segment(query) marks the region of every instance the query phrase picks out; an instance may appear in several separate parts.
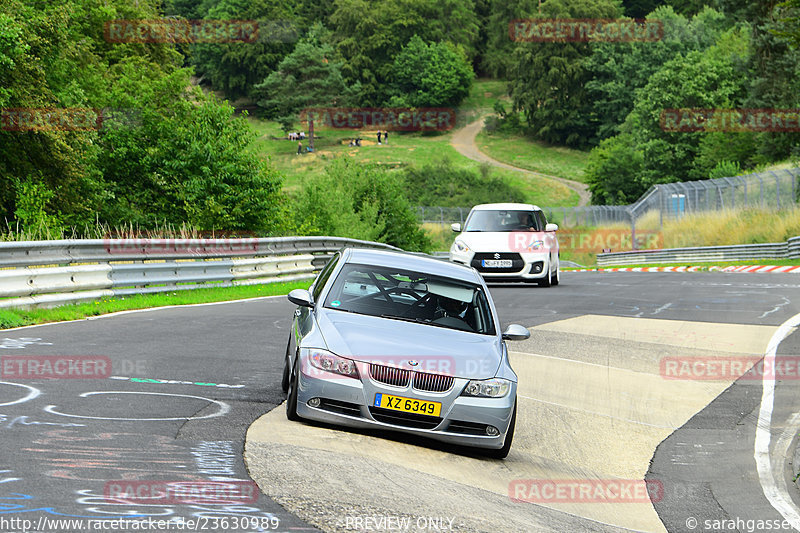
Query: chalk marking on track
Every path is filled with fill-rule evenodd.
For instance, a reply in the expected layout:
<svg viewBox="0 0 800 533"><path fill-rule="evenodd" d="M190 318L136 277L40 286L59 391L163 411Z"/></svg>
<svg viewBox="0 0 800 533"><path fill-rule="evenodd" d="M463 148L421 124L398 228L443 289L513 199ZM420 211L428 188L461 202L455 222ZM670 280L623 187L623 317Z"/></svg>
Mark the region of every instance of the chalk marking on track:
<svg viewBox="0 0 800 533"><path fill-rule="evenodd" d="M100 417L70 414L55 411L55 405L47 405L43 411L53 414L66 417L99 420L138 421L157 421L198 420L218 417L227 414L230 410L230 406L224 402L203 397L190 395L165 393L126 391L98 391L82 393L78 396L82 397L86 397L94 395L109 394L134 394L160 396L170 396L197 399L216 404L220 407L216 413L197 417L148 418L131 418L109 417Z"/></svg>

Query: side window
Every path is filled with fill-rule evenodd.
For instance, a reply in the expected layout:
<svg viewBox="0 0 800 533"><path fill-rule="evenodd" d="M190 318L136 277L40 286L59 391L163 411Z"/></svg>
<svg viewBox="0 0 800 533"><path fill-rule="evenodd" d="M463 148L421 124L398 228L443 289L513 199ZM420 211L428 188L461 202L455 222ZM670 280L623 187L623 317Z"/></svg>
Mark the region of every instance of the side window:
<svg viewBox="0 0 800 533"><path fill-rule="evenodd" d="M538 211L536 212L539 223L539 231L544 231L547 224L547 221L545 215L543 211Z"/></svg>
<svg viewBox="0 0 800 533"><path fill-rule="evenodd" d="M339 259L340 255L337 253L325 266L315 281L312 293L313 300L316 304L318 300L322 290L335 267L335 266Z"/></svg>

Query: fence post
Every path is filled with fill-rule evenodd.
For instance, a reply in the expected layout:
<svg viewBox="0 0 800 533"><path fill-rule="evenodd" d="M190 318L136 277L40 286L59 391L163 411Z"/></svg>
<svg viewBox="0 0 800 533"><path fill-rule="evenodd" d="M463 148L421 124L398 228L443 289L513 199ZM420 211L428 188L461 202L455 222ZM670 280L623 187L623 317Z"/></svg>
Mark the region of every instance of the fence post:
<svg viewBox="0 0 800 533"><path fill-rule="evenodd" d="M770 173L774 176L776 183L776 200L777 208L779 211L781 206L780 201L780 179L774 171L770 171Z"/></svg>

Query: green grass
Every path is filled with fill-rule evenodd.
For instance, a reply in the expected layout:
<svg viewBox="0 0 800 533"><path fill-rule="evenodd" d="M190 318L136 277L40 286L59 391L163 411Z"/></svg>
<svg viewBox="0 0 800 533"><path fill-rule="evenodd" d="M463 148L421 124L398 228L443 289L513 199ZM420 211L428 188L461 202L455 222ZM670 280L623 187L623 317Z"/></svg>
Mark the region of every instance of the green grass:
<svg viewBox="0 0 800 533"><path fill-rule="evenodd" d="M499 161L518 167L580 182L585 182L584 172L590 153L565 147L551 146L541 142L532 140L524 135L482 131L478 136L476 140L480 150Z"/></svg>
<svg viewBox="0 0 800 533"><path fill-rule="evenodd" d="M352 131L315 126L315 152L297 154L297 141L288 141L277 123L250 117L248 121L257 135L253 150L261 155L269 158L275 167L285 175L284 190L291 193L300 189L303 179L312 179L323 174L328 163L336 157L350 157L359 162L377 164L392 169L401 169L409 165L422 166L447 158L457 167L477 170L480 164L461 155L450 144L452 132L444 132L437 134L414 132L403 133L391 131L388 144L377 145L376 130ZM492 169L493 174L502 178L523 191L528 202L548 206L573 206L578 204L578 195L558 182L526 179L521 173L500 169ZM506 82L495 80L477 80L473 85L469 96L458 109L460 115L468 121L491 110L495 101L505 98ZM349 147L349 141L359 135L362 140L362 147ZM307 123L296 127L308 133ZM304 150L308 143L307 139L303 144Z"/></svg>
<svg viewBox="0 0 800 533"><path fill-rule="evenodd" d="M450 144L451 134L432 135L421 133L390 133L388 144L377 145L377 139L371 132L361 131L362 147L349 147L348 142L355 134L348 131L320 128L315 133L320 136L315 141L316 152L296 155L297 142L282 139L273 141L270 137L280 135L278 124L250 118L250 122L259 134L256 144L259 151L270 158L273 163L285 176L284 188L288 193L300 189L303 179L312 179L323 174L327 163L337 157L350 157L361 163L374 163L392 169L400 169L408 165L422 166L437 162L443 158L449 158L457 167L477 170L481 164L459 154ZM523 190L527 202L551 206L573 206L578 204L578 195L558 182L528 179L518 172L493 168L491 172Z"/></svg>
<svg viewBox="0 0 800 533"><path fill-rule="evenodd" d="M482 79L478 79L474 81L469 94L459 106L459 110L464 111L470 111L491 112L496 101L500 100L505 102L510 100L507 92L508 82L503 80Z"/></svg>
<svg viewBox="0 0 800 533"><path fill-rule="evenodd" d="M267 284L177 291L165 293L136 295L119 298L104 299L88 303L66 305L48 309L0 309L0 329L61 321L76 320L125 310L140 309L164 306L217 302L286 294L292 289L309 287L311 281L310 277L308 280Z"/></svg>

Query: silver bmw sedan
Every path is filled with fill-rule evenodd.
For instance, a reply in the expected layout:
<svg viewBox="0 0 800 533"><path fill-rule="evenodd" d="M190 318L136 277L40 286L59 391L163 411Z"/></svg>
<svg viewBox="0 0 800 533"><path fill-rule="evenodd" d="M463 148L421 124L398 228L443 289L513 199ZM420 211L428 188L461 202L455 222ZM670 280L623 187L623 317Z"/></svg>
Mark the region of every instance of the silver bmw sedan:
<svg viewBox="0 0 800 533"><path fill-rule="evenodd" d="M297 305L286 355L282 389L288 393L286 409L289 420L307 419L360 428L377 428L411 433L450 443L481 448L491 457L504 458L509 454L515 426L517 377L510 365L505 341L529 338L529 330L519 325L510 325L501 335L495 307L482 277L474 269L416 254L368 249L343 249L328 262L309 290L296 289L287 298Z"/></svg>

